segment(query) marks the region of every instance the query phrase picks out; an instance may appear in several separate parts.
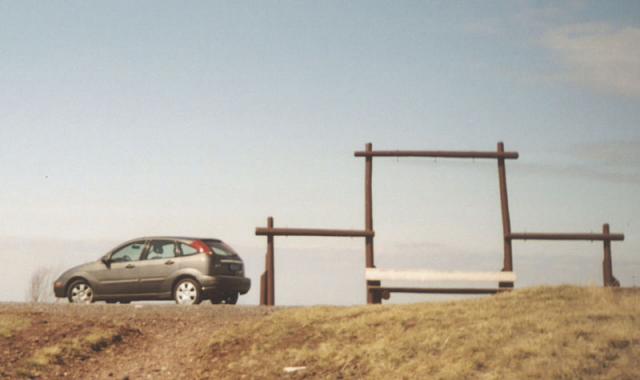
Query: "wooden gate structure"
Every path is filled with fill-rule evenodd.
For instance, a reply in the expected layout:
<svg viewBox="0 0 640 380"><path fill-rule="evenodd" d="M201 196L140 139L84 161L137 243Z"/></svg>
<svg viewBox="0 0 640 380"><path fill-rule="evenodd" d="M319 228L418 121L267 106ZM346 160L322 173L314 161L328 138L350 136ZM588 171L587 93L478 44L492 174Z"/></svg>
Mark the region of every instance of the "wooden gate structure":
<svg viewBox="0 0 640 380"><path fill-rule="evenodd" d="M260 236L267 236L267 249L264 272L261 277L260 298L260 305L275 305L275 259L274 236L283 236L365 237L365 271L367 300L367 304L376 304L390 297L391 292L404 293L478 294L491 294L512 289L516 278L513 271L512 246L513 240L569 240L602 241L604 246L603 269L603 282L605 287L618 287L620 282L613 276L611 252L611 241L624 241L624 234L610 233L608 224L603 225L602 233L520 233L511 231L506 175L505 160L519 158L518 152L508 152L504 150L504 143L498 142L496 151L374 151L371 143L365 144L365 150L354 152L355 157L365 157L365 229L359 230L289 228L274 228L272 216L267 219L267 228L257 227L255 233ZM388 270L376 269L374 261L374 240L372 186L373 157L416 157L478 159L497 159L501 210L503 231L503 266L501 272L440 272L428 270ZM426 281L470 281L499 283L497 288L452 288L394 287L382 286L382 280Z"/></svg>

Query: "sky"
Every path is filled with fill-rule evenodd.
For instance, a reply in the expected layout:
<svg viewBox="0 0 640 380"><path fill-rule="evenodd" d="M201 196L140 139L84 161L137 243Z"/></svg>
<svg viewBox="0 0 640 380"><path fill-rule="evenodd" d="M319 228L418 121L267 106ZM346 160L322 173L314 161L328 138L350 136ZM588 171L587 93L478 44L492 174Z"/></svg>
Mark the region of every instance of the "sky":
<svg viewBox="0 0 640 380"><path fill-rule="evenodd" d="M276 226L362 229L364 225L364 161L352 155L370 141L375 149L495 150L498 140L521 157L506 163L513 231L528 232L599 232L606 221L614 232L624 232L626 241L613 243L613 272L624 286L640 286L640 8L639 1L596 2L296 1L195 2L159 1L62 2L0 1L0 197L0 245L0 301L24 301L30 275L42 266L56 273L80 263L94 260L124 240L147 235L189 235L221 238L241 253L254 286L239 302L257 304L259 275L263 270L266 239L253 234L272 215ZM376 265L380 268L428 268L442 270L501 270L502 232L496 162L396 158L374 160L374 214ZM296 305L365 303L363 239L276 237L276 294L278 304ZM515 287L562 284L601 285L602 244L586 242L514 242ZM417 302L446 299L442 296L394 295L391 302Z"/></svg>

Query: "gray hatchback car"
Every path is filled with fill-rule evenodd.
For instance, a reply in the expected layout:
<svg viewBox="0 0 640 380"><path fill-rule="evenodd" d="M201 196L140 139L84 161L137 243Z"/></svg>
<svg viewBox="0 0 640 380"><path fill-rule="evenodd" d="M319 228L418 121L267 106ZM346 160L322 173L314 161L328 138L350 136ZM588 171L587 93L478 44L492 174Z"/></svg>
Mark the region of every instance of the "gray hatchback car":
<svg viewBox="0 0 640 380"><path fill-rule="evenodd" d="M84 264L67 270L54 282L54 292L57 297L66 297L71 303L88 303L99 301L128 303L134 300L174 300L179 304L197 304L207 298L213 303L235 304L240 294L245 294L249 291L251 283L244 275L244 265L242 260L232 248L219 239L175 237L144 237L125 242L103 256L97 261Z"/></svg>

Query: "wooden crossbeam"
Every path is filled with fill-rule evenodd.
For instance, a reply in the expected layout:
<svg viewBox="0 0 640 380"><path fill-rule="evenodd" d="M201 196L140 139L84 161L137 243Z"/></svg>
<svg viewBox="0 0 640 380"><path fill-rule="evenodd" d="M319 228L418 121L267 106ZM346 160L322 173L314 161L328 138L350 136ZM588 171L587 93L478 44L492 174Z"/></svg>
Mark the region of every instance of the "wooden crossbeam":
<svg viewBox="0 0 640 380"><path fill-rule="evenodd" d="M324 236L329 237L373 237L376 233L372 230L354 230L332 229L321 229L299 228L289 228L257 227L254 233L258 236L316 236L320 237Z"/></svg>

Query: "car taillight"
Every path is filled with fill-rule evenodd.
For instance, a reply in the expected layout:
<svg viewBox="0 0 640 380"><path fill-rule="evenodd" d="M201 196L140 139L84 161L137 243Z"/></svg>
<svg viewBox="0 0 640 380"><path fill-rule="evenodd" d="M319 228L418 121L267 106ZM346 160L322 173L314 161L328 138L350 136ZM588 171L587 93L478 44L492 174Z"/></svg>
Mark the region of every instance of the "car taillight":
<svg viewBox="0 0 640 380"><path fill-rule="evenodd" d="M204 253L210 256L214 255L210 247L203 242L201 241L194 241L194 242L190 244L190 245L200 253Z"/></svg>

